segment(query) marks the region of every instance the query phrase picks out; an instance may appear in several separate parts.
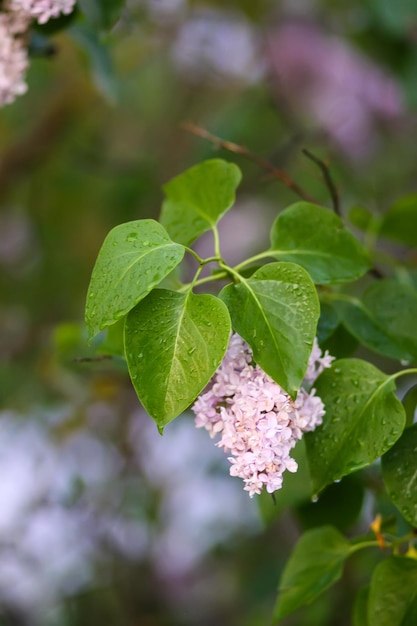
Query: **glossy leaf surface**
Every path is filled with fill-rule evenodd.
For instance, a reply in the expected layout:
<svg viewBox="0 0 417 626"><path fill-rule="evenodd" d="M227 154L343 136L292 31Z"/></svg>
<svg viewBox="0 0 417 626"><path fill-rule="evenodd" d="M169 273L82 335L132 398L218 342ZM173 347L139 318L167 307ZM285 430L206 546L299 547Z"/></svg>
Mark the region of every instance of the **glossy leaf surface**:
<svg viewBox="0 0 417 626"><path fill-rule="evenodd" d="M195 399L209 381L223 358L228 345L230 330L230 318L226 307L222 301L211 295L184 294L163 289L157 289L152 292L128 314L125 325L125 350L130 375L135 389L142 404L161 429L186 409Z"/></svg>
<svg viewBox="0 0 417 626"><path fill-rule="evenodd" d="M219 159L211 159L189 169L167 183L163 188L166 196L162 209L160 221L174 240L185 245L189 245L197 238L216 224L219 220L233 204L235 200L235 191L241 179L241 172L235 164Z"/></svg>
<svg viewBox="0 0 417 626"><path fill-rule="evenodd" d="M304 202L299 202L283 210L273 224L271 235L271 255L281 260L295 262L304 267L311 275L315 283L322 284L340 283L352 281L363 275L371 267L367 252L360 242L345 228L341 219L330 211L322 207Z"/></svg>
<svg viewBox="0 0 417 626"><path fill-rule="evenodd" d="M333 363L332 367L324 371L316 381L315 387L325 406L326 413L323 419L323 424L305 437L312 481L316 492L344 476L369 465L388 450L400 436L405 424L405 410L396 396L394 382L385 374L369 363L358 359L343 359Z"/></svg>
<svg viewBox="0 0 417 626"><path fill-rule="evenodd" d="M258 270L248 279L242 279L240 283L226 286L219 295L229 308L233 327L239 335L243 337L252 348L255 362L291 395L295 395L305 374L315 335L319 313L319 305L316 290L308 273L300 266L290 263L269 263Z"/></svg>
<svg viewBox="0 0 417 626"><path fill-rule="evenodd" d="M109 232L100 251L93 271L87 296L86 311L86 322L91 337L104 328L116 322L130 310L169 274L182 260L184 253L184 247L173 242L160 224L153 220L139 220L119 225Z"/></svg>
<svg viewBox="0 0 417 626"><path fill-rule="evenodd" d="M413 526L417 526L417 424L406 429L400 438L395 444L382 458L383 479L390 497L406 520Z"/></svg>

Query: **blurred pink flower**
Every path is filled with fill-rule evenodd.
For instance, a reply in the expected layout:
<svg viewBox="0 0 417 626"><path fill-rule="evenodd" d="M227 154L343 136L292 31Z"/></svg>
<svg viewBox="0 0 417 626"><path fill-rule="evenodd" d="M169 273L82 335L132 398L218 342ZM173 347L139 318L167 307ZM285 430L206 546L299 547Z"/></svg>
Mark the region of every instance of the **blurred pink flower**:
<svg viewBox="0 0 417 626"><path fill-rule="evenodd" d="M385 121L393 121L403 113L403 100L400 88L396 81L386 73L340 38L324 35L314 24L290 22L271 34L267 42L266 51L272 76L276 81L280 96L298 113L307 114L323 129L330 135L343 151L353 158L365 156L370 152L375 143L375 122L378 118Z"/></svg>

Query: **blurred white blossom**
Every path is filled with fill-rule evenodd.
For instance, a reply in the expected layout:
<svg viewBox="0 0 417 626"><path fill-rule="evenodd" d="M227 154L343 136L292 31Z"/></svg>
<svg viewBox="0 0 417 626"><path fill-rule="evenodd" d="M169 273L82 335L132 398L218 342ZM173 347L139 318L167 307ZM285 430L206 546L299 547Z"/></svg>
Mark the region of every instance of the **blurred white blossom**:
<svg viewBox="0 0 417 626"><path fill-rule="evenodd" d="M37 20L39 24L44 24L52 18L55 18L62 14L70 14L74 8L76 0L8 0L7 5L8 10L24 16L28 16L32 19Z"/></svg>

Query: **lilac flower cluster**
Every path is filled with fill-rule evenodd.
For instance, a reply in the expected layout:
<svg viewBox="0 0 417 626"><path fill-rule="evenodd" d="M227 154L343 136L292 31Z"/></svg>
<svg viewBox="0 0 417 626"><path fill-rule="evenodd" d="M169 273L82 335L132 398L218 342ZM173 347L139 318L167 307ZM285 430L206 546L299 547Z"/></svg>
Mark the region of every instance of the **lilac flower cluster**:
<svg viewBox="0 0 417 626"><path fill-rule="evenodd" d="M26 92L27 88L25 76L29 63L27 49L27 33L30 23L34 19L43 25L51 18L56 17L61 13L68 14L73 10L76 0L4 0L1 6L0 15L0 107L13 102L16 97Z"/></svg>
<svg viewBox="0 0 417 626"><path fill-rule="evenodd" d="M296 472L298 463L290 457L290 451L305 432L314 430L321 422L325 412L323 403L313 389L300 388L295 401L257 365L253 363L252 351L239 335L233 333L226 355L205 392L199 396L192 408L196 416L195 423L198 428L205 428L213 439L218 434L221 438L217 445L232 456L227 457L231 464L230 475L242 477L250 497L261 492L264 486L269 494L281 488L283 471ZM331 365L333 358L327 352L323 355L315 339L304 383L309 387L323 370Z"/></svg>

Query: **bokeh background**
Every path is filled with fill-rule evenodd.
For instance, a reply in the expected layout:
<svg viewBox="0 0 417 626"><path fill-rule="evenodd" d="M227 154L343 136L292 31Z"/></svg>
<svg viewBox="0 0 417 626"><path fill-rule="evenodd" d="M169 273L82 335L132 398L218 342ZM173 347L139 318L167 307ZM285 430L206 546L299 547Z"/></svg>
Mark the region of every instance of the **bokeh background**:
<svg viewBox="0 0 417 626"><path fill-rule="evenodd" d="M121 359L97 358L96 345L88 346L82 317L86 292L95 257L107 232L122 221L159 216L163 183L195 163L215 155L236 161L244 174L235 209L224 220L221 236L226 257L233 263L265 248L270 225L279 210L298 199L291 191L241 156L222 151L180 127L189 121L264 156L291 174L317 201L329 205L329 194L316 165L301 153L304 147L328 162L339 191L344 216L357 226L371 215L377 217L400 196L417 191L417 2L413 0L227 0L129 0L116 26L93 41L74 23L53 34L47 49L41 36L34 38L27 94L0 110L0 626L35 626L256 626L270 623L280 571L301 531L325 521L349 532L366 532L376 510L388 509L376 467L331 487L316 504L308 500L302 487L304 464L274 506L268 498L249 499L238 479L228 476L228 463L206 434L195 429L190 413L168 426L163 437L139 405ZM351 623L352 597L366 580L367 562L379 559L373 554L353 557L339 586L284 623L346 626ZM342 356L355 350L353 339L342 329L330 347ZM373 485L373 499L365 494L368 484Z"/></svg>

